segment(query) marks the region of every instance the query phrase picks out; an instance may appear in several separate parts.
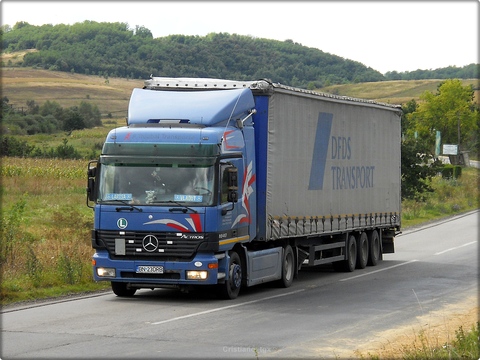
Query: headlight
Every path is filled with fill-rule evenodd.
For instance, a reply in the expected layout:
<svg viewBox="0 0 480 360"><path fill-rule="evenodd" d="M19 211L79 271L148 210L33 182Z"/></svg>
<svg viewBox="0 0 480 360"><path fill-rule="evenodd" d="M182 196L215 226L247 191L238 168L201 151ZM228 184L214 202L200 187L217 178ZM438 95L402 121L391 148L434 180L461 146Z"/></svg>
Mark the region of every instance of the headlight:
<svg viewBox="0 0 480 360"><path fill-rule="evenodd" d="M97 275L100 277L115 277L116 275L116 273L115 268L104 268L100 267L96 269Z"/></svg>
<svg viewBox="0 0 480 360"><path fill-rule="evenodd" d="M208 275L208 272L206 271L187 271L186 274L186 278L189 280L203 280L207 279Z"/></svg>

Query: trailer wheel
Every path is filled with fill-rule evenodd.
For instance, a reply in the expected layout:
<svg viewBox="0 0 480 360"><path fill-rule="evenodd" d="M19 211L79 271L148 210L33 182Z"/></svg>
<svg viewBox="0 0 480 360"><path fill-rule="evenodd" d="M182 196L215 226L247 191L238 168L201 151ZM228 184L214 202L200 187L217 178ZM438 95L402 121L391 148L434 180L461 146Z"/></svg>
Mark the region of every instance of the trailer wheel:
<svg viewBox="0 0 480 360"><path fill-rule="evenodd" d="M282 270L282 277L280 281L280 285L285 288L287 288L291 286L293 282L295 271L295 259L293 251L291 246L287 245L284 249L283 253Z"/></svg>
<svg viewBox="0 0 480 360"><path fill-rule="evenodd" d="M368 265L373 266L377 265L379 260L380 260L380 239L377 231L373 229L368 235L369 249L369 254Z"/></svg>
<svg viewBox="0 0 480 360"><path fill-rule="evenodd" d="M356 268L360 269L364 269L366 266L368 261L369 255L369 246L368 237L366 233L364 232L363 231L357 239L357 259Z"/></svg>
<svg viewBox="0 0 480 360"><path fill-rule="evenodd" d="M111 284L112 290L114 294L120 297L131 297L135 294L136 290L135 288L131 288L127 286L127 283L119 282L113 282L112 280Z"/></svg>
<svg viewBox="0 0 480 360"><path fill-rule="evenodd" d="M349 272L353 272L356 268L357 256L357 243L354 235L349 235L346 245L346 253L347 259L342 261L334 262L333 265L335 271Z"/></svg>
<svg viewBox="0 0 480 360"><path fill-rule="evenodd" d="M220 284L220 296L225 299L234 299L238 297L240 290L242 282L242 269L241 260L238 254L234 250L230 254L230 258L228 268L229 275L228 280L226 280L224 284Z"/></svg>
<svg viewBox="0 0 480 360"><path fill-rule="evenodd" d="M348 241L348 259L346 260L346 264L345 271L349 272L353 272L354 271L356 267L357 257L357 246L355 237L352 235L350 235Z"/></svg>

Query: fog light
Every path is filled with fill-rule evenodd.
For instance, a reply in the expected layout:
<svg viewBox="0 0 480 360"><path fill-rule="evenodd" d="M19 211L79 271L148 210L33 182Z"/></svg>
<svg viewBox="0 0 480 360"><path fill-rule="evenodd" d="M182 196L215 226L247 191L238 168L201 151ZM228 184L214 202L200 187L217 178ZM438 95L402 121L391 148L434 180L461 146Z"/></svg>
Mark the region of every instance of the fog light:
<svg viewBox="0 0 480 360"><path fill-rule="evenodd" d="M207 279L208 275L208 272L206 271L187 271L186 274L186 278L189 280L203 280Z"/></svg>
<svg viewBox="0 0 480 360"><path fill-rule="evenodd" d="M101 267L96 269L97 275L100 277L115 277L116 275L116 273L115 268L101 268Z"/></svg>

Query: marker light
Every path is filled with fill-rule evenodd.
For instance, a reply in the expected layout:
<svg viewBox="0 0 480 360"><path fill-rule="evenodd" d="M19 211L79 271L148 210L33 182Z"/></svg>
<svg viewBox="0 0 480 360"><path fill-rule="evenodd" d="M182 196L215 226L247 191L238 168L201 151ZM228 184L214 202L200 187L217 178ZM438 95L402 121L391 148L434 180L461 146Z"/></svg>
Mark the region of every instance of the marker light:
<svg viewBox="0 0 480 360"><path fill-rule="evenodd" d="M206 271L187 271L186 274L186 278L189 280L203 280L207 279L208 275L208 272Z"/></svg>
<svg viewBox="0 0 480 360"><path fill-rule="evenodd" d="M115 277L116 275L116 273L115 268L104 268L100 267L96 269L97 275L100 277Z"/></svg>

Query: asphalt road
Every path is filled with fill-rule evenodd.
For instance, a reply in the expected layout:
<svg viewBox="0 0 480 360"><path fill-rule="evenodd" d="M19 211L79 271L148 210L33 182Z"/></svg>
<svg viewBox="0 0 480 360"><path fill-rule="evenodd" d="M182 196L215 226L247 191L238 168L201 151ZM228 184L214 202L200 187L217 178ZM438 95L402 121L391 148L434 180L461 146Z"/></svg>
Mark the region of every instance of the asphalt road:
<svg viewBox="0 0 480 360"><path fill-rule="evenodd" d="M372 341L380 331L407 324L420 316L470 296L478 296L478 211L406 232L396 238L396 253L384 255L384 259L379 265L350 273L336 273L328 266L301 272L291 288L283 289L267 284L244 290L238 298L230 301L220 300L205 291L186 294L172 290L138 291L136 296L129 299L119 298L110 292L76 298L2 309L1 318L1 359L36 358L61 359L76 358L154 358L158 359L181 358L243 358L247 359L268 358L335 358L345 350L353 351L366 342Z"/></svg>

